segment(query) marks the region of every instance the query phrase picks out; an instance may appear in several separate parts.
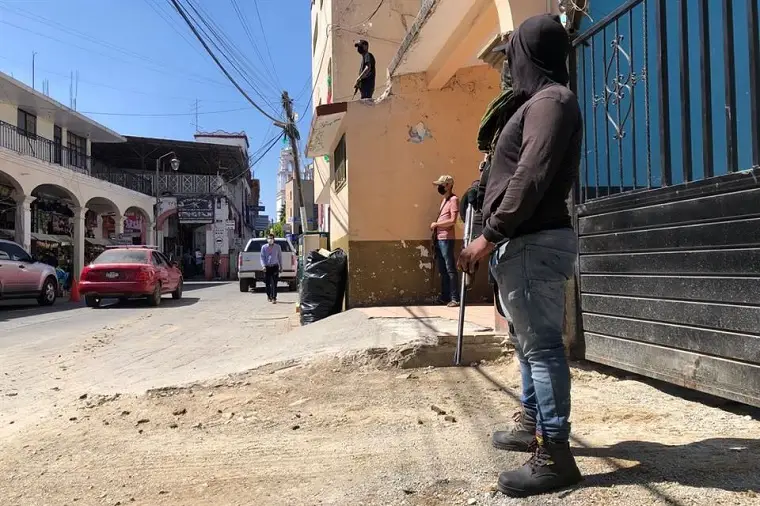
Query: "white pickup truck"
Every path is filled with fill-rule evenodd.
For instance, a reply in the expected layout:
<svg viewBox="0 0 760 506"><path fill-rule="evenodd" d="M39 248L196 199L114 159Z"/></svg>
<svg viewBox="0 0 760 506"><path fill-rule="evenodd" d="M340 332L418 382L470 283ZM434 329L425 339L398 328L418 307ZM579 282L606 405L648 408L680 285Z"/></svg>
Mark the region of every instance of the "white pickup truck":
<svg viewBox="0 0 760 506"><path fill-rule="evenodd" d="M248 292L251 288L255 289L258 282L264 283L264 268L261 262L261 247L266 244L266 238L254 238L249 240L244 250L239 254L238 261L238 275L241 292ZM297 290L297 257L295 249L288 239L284 238L276 238L275 241L280 247L282 252L282 269L279 276L280 281L288 283L290 290Z"/></svg>

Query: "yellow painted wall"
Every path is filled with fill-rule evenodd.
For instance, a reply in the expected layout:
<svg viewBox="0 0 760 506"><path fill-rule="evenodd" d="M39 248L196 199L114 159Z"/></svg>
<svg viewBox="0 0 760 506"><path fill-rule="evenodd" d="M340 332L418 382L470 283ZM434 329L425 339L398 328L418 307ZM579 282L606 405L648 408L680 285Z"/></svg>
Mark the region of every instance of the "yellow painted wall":
<svg viewBox="0 0 760 506"><path fill-rule="evenodd" d="M4 103L0 103L0 121L16 126L17 124L17 109L15 105Z"/></svg>
<svg viewBox="0 0 760 506"><path fill-rule="evenodd" d="M442 90L426 90L426 76L419 74L394 78L392 95L380 103L370 106L361 103L351 104L343 124L350 135L347 150L351 216L350 235L352 241L424 240L430 237L429 224L437 218L440 197L432 183L441 173L455 177L455 193L460 194L479 177L478 166L484 156L477 150L476 139L479 122L488 104L499 92L499 74L488 66L483 65L460 70ZM461 239L461 224L457 235Z"/></svg>
<svg viewBox="0 0 760 506"><path fill-rule="evenodd" d="M549 12L558 13L557 1L548 0L494 0L498 13L500 28L502 32L507 32L513 30L524 20L532 16Z"/></svg>
<svg viewBox="0 0 760 506"><path fill-rule="evenodd" d="M370 21L365 24L379 4L374 0L313 0L311 15L312 38L317 27L317 41L312 60L313 107L328 103L328 75L331 69L332 81L332 102L350 101L353 97L353 86L359 71L361 58L354 46L355 39L367 39L370 44L370 50L376 58L376 98L385 90L387 79L387 68L397 51L401 41L414 20L420 8L420 0L386 0ZM348 193L345 188L336 193L333 183L330 198L330 227L331 247L340 247L349 230L349 210ZM314 199L319 196L326 182L331 180L331 163L320 157L314 160Z"/></svg>

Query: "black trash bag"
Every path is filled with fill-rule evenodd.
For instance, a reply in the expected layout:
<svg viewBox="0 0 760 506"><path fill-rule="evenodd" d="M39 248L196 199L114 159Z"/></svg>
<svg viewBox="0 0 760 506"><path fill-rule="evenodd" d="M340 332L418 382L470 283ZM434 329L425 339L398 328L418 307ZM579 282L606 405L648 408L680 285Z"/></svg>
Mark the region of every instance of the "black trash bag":
<svg viewBox="0 0 760 506"><path fill-rule="evenodd" d="M345 252L341 249L336 249L327 258L316 251L311 251L306 260L300 285L301 325L307 325L313 323L338 313L342 311L347 279L347 258Z"/></svg>

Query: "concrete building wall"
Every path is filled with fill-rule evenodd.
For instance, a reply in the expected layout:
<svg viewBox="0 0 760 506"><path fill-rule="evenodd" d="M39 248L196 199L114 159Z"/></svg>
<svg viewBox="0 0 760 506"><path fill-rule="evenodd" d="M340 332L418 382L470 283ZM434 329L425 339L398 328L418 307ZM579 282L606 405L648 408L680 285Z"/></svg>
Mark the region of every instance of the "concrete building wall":
<svg viewBox="0 0 760 506"><path fill-rule="evenodd" d="M455 192L461 194L478 176L478 164L483 159L476 146L476 136L482 112L499 90L499 74L488 66L478 66L459 70L450 86L440 90L427 90L425 75L408 75L394 80L392 95L377 105L351 104L343 123L350 136L348 159L351 217L349 236L349 292L351 305L371 305L417 303L435 298L439 293L439 277L435 269L429 224L437 219L440 197L431 183L442 173L455 177ZM477 299L488 299L491 294L487 284L485 269L481 269L473 295ZM462 238L462 222L457 225L457 240Z"/></svg>
<svg viewBox="0 0 760 506"><path fill-rule="evenodd" d="M295 182L292 178L286 185L285 191L285 195L286 215L285 213L286 224L291 225L293 231L297 233L298 227L296 226L299 222L300 204L298 193L295 189ZM305 202L305 208L310 228L315 226L314 202L313 198L314 192L314 180L302 180L302 190Z"/></svg>
<svg viewBox="0 0 760 506"><path fill-rule="evenodd" d="M311 16L312 41L317 40L313 50L312 66L313 106L352 99L354 82L359 73L360 57L353 44L355 39L366 39L370 44L370 50L376 58L376 98L384 91L387 80L387 68L408 28L412 23L420 8L420 0L387 0L373 17L372 15L378 4L375 0L313 0ZM330 200L329 213L331 248L348 248L346 238L349 222L349 206L346 191L336 191L331 177L332 170L330 158L320 157L314 160L314 203L325 205ZM319 195L324 195L324 202L316 202ZM332 185L331 189L325 191L325 185Z"/></svg>
<svg viewBox="0 0 760 506"><path fill-rule="evenodd" d="M17 109L15 105L6 103L0 103L0 121L10 124L17 127Z"/></svg>

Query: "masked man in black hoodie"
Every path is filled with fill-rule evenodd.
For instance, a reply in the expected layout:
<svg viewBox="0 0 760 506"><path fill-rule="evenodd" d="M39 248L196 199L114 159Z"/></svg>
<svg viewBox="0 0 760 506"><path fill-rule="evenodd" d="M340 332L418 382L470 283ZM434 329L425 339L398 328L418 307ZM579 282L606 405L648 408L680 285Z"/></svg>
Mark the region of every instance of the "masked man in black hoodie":
<svg viewBox="0 0 760 506"><path fill-rule="evenodd" d="M522 410L516 416L517 425L493 435L493 445L504 450L534 452L524 467L500 474L498 486L503 493L513 496L525 496L549 492L577 484L582 478L569 447L570 374L562 339L564 308L564 284L573 274L577 251L577 242L566 201L578 172L582 138L582 120L577 98L567 85L569 79L566 61L570 48L569 36L557 16L543 15L527 19L512 35L505 50L513 82L514 98L520 104L501 132L494 153L483 205L484 233L460 254L459 268L472 273L477 262L491 254L490 269L496 282L499 305L510 322L510 332L520 364L522 380Z"/></svg>

